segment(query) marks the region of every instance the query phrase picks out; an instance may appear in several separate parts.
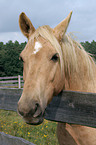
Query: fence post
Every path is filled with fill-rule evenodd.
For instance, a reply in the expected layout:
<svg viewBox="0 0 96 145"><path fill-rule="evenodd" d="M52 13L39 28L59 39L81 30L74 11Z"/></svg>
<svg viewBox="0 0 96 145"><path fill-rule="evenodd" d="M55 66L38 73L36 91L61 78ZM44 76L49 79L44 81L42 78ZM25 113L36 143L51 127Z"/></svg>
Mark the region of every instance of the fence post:
<svg viewBox="0 0 96 145"><path fill-rule="evenodd" d="M21 86L21 82L20 75L18 75L18 87L20 90Z"/></svg>

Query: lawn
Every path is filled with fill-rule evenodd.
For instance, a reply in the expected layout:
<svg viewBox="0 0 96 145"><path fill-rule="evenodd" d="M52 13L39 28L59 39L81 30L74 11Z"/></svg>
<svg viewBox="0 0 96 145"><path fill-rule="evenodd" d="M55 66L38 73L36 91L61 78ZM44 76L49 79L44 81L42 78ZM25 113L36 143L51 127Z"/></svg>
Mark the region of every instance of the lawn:
<svg viewBox="0 0 96 145"><path fill-rule="evenodd" d="M0 110L0 132L4 132L4 133L19 137L21 137L37 145L58 145L58 141L56 135L56 129L57 123L45 120L43 121L45 122L40 125L36 126L27 125L22 119L16 112L10 111Z"/></svg>

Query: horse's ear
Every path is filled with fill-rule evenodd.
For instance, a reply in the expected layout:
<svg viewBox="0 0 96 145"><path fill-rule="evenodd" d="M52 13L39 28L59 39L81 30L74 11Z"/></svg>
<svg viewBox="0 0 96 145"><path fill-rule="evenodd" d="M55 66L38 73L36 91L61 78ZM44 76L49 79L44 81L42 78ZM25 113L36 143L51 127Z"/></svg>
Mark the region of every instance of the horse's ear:
<svg viewBox="0 0 96 145"><path fill-rule="evenodd" d="M53 32L57 39L60 41L65 33L69 24L71 18L72 12L72 10L67 17L66 19L65 19L53 29Z"/></svg>
<svg viewBox="0 0 96 145"><path fill-rule="evenodd" d="M35 30L35 29L30 20L25 14L26 13L22 12L19 17L19 25L22 32L28 39L29 37Z"/></svg>

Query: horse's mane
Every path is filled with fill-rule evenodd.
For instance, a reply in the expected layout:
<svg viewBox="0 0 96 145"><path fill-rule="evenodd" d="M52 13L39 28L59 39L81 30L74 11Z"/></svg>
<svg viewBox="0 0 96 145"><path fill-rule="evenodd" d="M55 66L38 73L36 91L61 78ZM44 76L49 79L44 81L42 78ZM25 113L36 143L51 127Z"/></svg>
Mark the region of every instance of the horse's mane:
<svg viewBox="0 0 96 145"><path fill-rule="evenodd" d="M86 74L87 76L92 78L93 76L93 66L96 67L95 64L95 63L92 58L91 55L92 54L87 53L84 48L79 42L75 40L71 37L70 33L66 35L63 38L62 48L63 54L64 64L65 74L69 75L70 77L70 74L75 72L79 73L82 65L82 69L83 68L85 69L81 71L87 70L86 71Z"/></svg>
<svg viewBox="0 0 96 145"><path fill-rule="evenodd" d="M39 27L34 34L31 39L31 40L35 38L34 37L38 38L39 35L48 40L55 48L58 53L60 58L60 62L62 74L65 73L65 75L71 76L70 75L75 72L77 72L77 74L80 70L81 62L82 64L82 65L86 71L86 75L89 76L93 76L93 68L92 70L93 64L95 68L96 67L94 62L91 56L84 50L83 46L72 38L69 34L65 35L64 36L62 40L62 42L60 45L59 43L55 37L54 38L53 32L51 28L49 26L45 25L46 26Z"/></svg>

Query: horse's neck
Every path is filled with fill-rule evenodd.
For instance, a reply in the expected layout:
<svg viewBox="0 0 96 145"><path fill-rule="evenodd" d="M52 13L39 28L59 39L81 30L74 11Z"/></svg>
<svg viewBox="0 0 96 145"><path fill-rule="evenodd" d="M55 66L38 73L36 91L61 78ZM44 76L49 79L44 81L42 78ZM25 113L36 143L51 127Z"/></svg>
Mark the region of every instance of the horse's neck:
<svg viewBox="0 0 96 145"><path fill-rule="evenodd" d="M96 67L95 62L94 64L91 58L90 61L91 65L91 69L90 69L91 71L89 71L88 68L86 68L86 63L83 59L82 61L81 54L80 56L78 52L77 54L78 68L79 68L77 72L76 71L72 72L72 74L68 77L65 78L65 86L64 86L65 88L63 89L76 91L87 92L92 92L96 93ZM88 71L90 72L88 72L86 71Z"/></svg>
<svg viewBox="0 0 96 145"><path fill-rule="evenodd" d="M65 90L79 91L84 92L92 92L96 93L96 75L94 75L94 81L92 78L92 80L85 77L86 78L82 77L82 74L81 73L77 74L75 73L71 76L69 77L71 78L66 79L65 82Z"/></svg>

